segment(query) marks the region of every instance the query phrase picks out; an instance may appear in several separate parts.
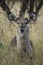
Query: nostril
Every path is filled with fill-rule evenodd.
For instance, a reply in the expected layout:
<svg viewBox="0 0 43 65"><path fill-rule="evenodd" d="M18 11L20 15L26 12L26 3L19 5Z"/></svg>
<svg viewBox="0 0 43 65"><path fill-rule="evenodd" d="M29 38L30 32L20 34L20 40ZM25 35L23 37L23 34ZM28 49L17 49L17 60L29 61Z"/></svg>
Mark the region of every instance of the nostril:
<svg viewBox="0 0 43 65"><path fill-rule="evenodd" d="M23 33L24 31L24 29L19 30Z"/></svg>

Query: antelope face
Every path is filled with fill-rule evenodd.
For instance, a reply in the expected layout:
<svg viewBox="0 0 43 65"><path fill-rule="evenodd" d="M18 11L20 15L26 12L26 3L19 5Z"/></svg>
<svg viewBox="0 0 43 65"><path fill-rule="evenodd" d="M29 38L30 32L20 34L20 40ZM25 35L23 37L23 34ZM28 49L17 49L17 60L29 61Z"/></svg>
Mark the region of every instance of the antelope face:
<svg viewBox="0 0 43 65"><path fill-rule="evenodd" d="M26 27L28 27L27 24L31 21L26 18L24 18L24 15L18 18L16 18L13 20L17 23L18 27L17 33L18 32L21 34L25 34L28 28Z"/></svg>
<svg viewBox="0 0 43 65"><path fill-rule="evenodd" d="M23 34L24 33L26 28L26 24L24 23L19 23L19 32L21 32Z"/></svg>
<svg viewBox="0 0 43 65"><path fill-rule="evenodd" d="M21 19L17 21L19 27L18 30L20 34L25 34L28 28L27 29L28 25L27 27L28 20L26 19Z"/></svg>

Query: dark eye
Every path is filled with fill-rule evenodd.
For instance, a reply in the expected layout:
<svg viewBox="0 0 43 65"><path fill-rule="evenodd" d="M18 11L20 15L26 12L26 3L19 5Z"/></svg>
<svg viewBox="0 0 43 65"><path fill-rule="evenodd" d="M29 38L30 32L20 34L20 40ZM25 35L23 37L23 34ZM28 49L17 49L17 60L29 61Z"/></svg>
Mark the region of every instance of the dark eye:
<svg viewBox="0 0 43 65"><path fill-rule="evenodd" d="M17 24L19 24L19 18L17 18L16 21Z"/></svg>
<svg viewBox="0 0 43 65"><path fill-rule="evenodd" d="M29 22L27 18L25 18L25 23L28 24Z"/></svg>

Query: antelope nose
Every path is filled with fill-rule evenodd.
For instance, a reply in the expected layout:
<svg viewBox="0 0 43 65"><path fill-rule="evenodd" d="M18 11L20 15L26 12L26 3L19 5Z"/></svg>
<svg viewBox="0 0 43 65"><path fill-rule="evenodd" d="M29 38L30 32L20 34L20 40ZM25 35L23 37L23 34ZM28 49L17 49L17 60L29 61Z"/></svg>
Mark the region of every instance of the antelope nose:
<svg viewBox="0 0 43 65"><path fill-rule="evenodd" d="M24 31L23 27L21 30L20 28L21 33L25 32Z"/></svg>
<svg viewBox="0 0 43 65"><path fill-rule="evenodd" d="M22 25L20 30L23 34L24 30L24 27Z"/></svg>

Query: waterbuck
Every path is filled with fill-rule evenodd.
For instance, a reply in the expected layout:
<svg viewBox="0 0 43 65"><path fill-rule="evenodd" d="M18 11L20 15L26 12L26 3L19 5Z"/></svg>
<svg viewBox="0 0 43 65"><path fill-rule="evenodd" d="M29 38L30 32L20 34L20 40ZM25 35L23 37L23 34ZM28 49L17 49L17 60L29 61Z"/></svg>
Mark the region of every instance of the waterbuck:
<svg viewBox="0 0 43 65"><path fill-rule="evenodd" d="M16 37L13 39L12 38L11 45L12 43L15 48L16 46L16 50L22 57L25 56L29 55L30 58L31 56L31 59L34 55L34 50L32 42L30 41L29 34L29 27L28 23L30 23L32 21L27 19L27 18L22 17L18 19L17 18L16 22L18 26L16 33Z"/></svg>
<svg viewBox="0 0 43 65"><path fill-rule="evenodd" d="M29 55L32 59L34 52L33 45L29 38L29 28L28 24L30 20L26 19L28 18L21 17L21 18L16 21L16 22L18 26L18 28L16 32L16 41L17 39L16 48L17 52L21 54L22 56Z"/></svg>

